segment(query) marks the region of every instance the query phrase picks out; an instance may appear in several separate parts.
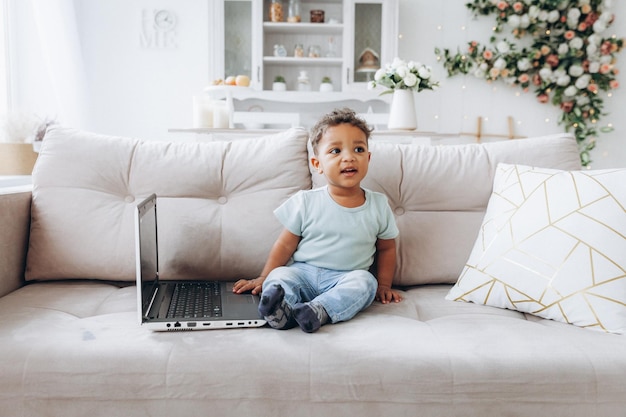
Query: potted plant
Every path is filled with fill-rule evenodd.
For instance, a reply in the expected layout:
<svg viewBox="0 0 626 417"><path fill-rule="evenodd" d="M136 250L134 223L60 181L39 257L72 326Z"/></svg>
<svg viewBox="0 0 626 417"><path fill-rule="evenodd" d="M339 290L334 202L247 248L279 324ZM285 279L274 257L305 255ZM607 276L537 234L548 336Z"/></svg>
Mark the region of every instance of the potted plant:
<svg viewBox="0 0 626 417"><path fill-rule="evenodd" d="M281 75L276 75L273 82L272 89L275 91L286 91L286 83L285 78Z"/></svg>
<svg viewBox="0 0 626 417"><path fill-rule="evenodd" d="M334 88L333 87L332 81L330 77L326 76L324 77L323 77L321 82L319 91L322 92L332 92Z"/></svg>

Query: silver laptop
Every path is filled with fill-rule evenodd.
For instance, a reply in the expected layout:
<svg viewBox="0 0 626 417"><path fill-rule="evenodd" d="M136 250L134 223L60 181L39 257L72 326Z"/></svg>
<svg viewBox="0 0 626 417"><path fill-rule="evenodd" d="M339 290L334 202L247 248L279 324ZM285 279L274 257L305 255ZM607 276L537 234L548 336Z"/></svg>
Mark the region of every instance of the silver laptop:
<svg viewBox="0 0 626 417"><path fill-rule="evenodd" d="M261 327L267 322L259 317L258 308L259 297L249 294L234 294L232 290L234 282L196 280L192 281L163 281L159 279L157 225L157 197L153 194L138 205L135 212L136 271L138 315L141 325L156 331L171 331L217 329L243 327Z"/></svg>

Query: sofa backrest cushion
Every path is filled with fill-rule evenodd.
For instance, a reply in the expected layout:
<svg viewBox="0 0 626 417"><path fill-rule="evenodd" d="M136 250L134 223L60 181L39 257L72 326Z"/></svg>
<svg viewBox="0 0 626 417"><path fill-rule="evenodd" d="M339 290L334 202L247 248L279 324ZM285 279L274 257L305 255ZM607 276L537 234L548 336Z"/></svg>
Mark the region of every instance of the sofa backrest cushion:
<svg viewBox="0 0 626 417"><path fill-rule="evenodd" d="M426 146L386 143L374 139L370 140L371 162L363 187L385 193L395 214L400 233L397 242L397 265L394 283L398 285L412 285L434 283L454 283L458 278L474 245L491 193L496 167L500 162L566 170L580 169L580 157L575 140L568 133L542 137L477 144L446 146ZM326 183L324 177L312 170L314 188Z"/></svg>
<svg viewBox="0 0 626 417"><path fill-rule="evenodd" d="M282 227L273 215L273 209L299 190L312 187L307 158L307 133L300 129L291 129L277 134L256 139L227 142L186 142L168 143L107 136L63 128L53 128L47 134L33 173L33 192L31 230L26 271L26 280L39 280L85 278L130 281L135 279L134 211L136 204L153 192L158 195L159 264L162 278L195 278L230 279L255 277L261 272L270 249Z"/></svg>

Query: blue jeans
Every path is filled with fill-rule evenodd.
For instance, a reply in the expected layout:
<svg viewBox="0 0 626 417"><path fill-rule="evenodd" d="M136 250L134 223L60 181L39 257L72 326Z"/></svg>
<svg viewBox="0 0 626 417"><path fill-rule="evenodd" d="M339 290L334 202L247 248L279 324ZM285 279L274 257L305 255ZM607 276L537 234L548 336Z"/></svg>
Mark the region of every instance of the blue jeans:
<svg viewBox="0 0 626 417"><path fill-rule="evenodd" d="M332 323L349 320L372 303L375 297L378 285L376 278L369 272L364 270L346 271L339 271L316 267L305 263L297 262L290 265L277 268L270 273L264 282L263 289L268 288L272 285L281 284L285 292L285 301L291 306L297 303L315 301L324 307Z"/></svg>

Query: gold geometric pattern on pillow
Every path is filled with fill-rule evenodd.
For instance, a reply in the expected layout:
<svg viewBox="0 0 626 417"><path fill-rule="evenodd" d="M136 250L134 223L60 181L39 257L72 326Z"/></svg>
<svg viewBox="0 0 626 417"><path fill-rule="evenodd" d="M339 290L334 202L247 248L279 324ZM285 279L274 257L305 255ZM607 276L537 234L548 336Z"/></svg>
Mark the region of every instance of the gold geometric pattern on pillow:
<svg viewBox="0 0 626 417"><path fill-rule="evenodd" d="M569 172L516 165L499 164L495 175L493 191L475 246L457 283L445 298L451 300L466 301L515 310L579 326L617 333L626 333L626 169Z"/></svg>

